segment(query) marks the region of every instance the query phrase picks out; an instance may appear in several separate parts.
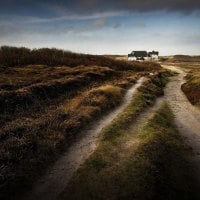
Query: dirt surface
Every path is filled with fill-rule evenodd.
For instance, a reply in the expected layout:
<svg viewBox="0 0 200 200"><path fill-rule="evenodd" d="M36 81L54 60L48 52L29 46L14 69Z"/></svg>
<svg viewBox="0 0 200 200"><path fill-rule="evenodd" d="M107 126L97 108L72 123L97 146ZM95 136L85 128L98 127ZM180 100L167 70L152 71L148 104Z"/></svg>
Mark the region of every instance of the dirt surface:
<svg viewBox="0 0 200 200"><path fill-rule="evenodd" d="M48 170L45 176L40 179L35 185L32 191L24 199L35 199L52 200L57 198L59 194L63 191L73 174L88 157L93 153L97 146L99 137L101 130L105 127L129 104L131 100L133 95L145 80L146 79L142 78L133 87L128 90L121 105L106 116L104 117L95 124L87 129L83 137L76 141L74 145L66 151L62 157L55 163L55 165ZM165 99L169 104L172 109L175 116L175 121L177 126L180 133L188 144L193 150L194 153L190 159L193 165L195 165L196 171L190 173L196 173L200 182L200 112L196 107L192 106L182 91L181 86L185 81L186 72L179 68L178 67L163 65L164 68L174 71L178 73L178 75L171 78L165 89L165 96L157 99L155 105L148 109L144 112L139 115L135 122L130 129L131 131L140 129L153 115L155 112L161 105Z"/></svg>
<svg viewBox="0 0 200 200"><path fill-rule="evenodd" d="M142 76L135 85L130 88L125 95L122 104L117 108L90 127L83 133L84 137L81 138L76 141L63 155L47 172L45 176L40 179L34 186L32 191L27 194L24 199L33 199L52 200L56 199L58 195L62 192L73 174L86 159L93 153L97 146L97 143L101 130L109 124L119 113L123 111L124 108L128 106L132 99L132 97L137 90L142 84L146 80Z"/></svg>
<svg viewBox="0 0 200 200"><path fill-rule="evenodd" d="M197 177L198 175L199 183L200 181L200 111L194 106L190 103L185 95L181 89L181 85L186 82L184 78L187 74L181 69L177 67L164 65L163 67L179 73L178 75L171 78L171 80L165 89L165 97L167 101L172 109L175 116L175 121L177 126L180 133L184 138L187 144L192 148L193 152L193 156L191 160L195 166Z"/></svg>

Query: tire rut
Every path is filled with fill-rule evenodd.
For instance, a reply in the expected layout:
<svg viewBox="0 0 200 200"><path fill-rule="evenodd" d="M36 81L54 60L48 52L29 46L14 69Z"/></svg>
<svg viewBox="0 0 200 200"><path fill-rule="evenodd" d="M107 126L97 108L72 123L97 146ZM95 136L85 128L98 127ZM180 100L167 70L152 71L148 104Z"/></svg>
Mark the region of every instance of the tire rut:
<svg viewBox="0 0 200 200"><path fill-rule="evenodd" d="M33 186L33 190L27 193L24 198L26 200L33 200L37 199L48 200L55 200L62 191L63 191L73 174L80 166L94 151L96 149L100 133L102 129L112 122L113 119L128 106L137 90L145 81L147 79L143 77L137 81L137 83L130 88L125 95L122 104L100 120L96 122L96 124L89 127L81 134L85 137L80 137L58 160L53 166L48 169L46 174Z"/></svg>
<svg viewBox="0 0 200 200"><path fill-rule="evenodd" d="M178 73L178 75L171 78L170 82L167 85L165 89L165 96L166 100L169 104L172 109L175 116L175 122L180 133L184 138L187 144L191 147L193 151L193 155L190 159L192 163L195 167L195 173L197 174L199 182L200 184L200 111L194 106L190 103L185 95L181 89L181 85L186 82L185 81L184 77L187 76L185 72L179 68L173 66L169 66L163 65L164 68L174 71Z"/></svg>
<svg viewBox="0 0 200 200"><path fill-rule="evenodd" d="M26 195L25 199L31 200L38 199L48 200L52 200L56 199L66 186L73 174L88 157L93 153L97 146L101 130L109 124L110 124L113 119L129 104L137 90L145 80L145 78L141 78L133 87L128 90L121 105L106 116L97 122L96 125L90 127L82 134L84 137L78 139L63 155L47 172L44 177L43 177L34 185L33 190ZM179 131L186 141L192 148L194 152L193 156L191 159L192 163L196 166L196 172L200 181L200 112L193 106L190 103L184 94L181 89L181 85L185 82L184 78L186 73L180 69L176 67L163 65L163 69L164 68L174 71L178 73L178 75L171 78L165 89L165 95L157 99L154 105L139 115L135 121L134 121L133 125L129 127L129 131L133 132L137 132L143 127L160 107L164 101L168 102L174 113L175 117L175 122L177 126Z"/></svg>

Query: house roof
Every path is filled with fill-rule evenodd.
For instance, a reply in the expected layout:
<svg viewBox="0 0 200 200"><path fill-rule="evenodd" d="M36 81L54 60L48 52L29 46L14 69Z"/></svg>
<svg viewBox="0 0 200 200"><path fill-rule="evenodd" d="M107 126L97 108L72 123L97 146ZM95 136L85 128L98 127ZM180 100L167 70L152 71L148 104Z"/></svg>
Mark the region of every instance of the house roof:
<svg viewBox="0 0 200 200"><path fill-rule="evenodd" d="M154 55L157 55L158 57L159 53L158 51L154 51L154 50L150 52L144 51L132 51L131 54L128 54L128 57L141 57L139 58L146 57L150 57Z"/></svg>
<svg viewBox="0 0 200 200"><path fill-rule="evenodd" d="M148 52L148 56L155 55L159 55L159 52L157 51L151 51L153 52Z"/></svg>
<svg viewBox="0 0 200 200"><path fill-rule="evenodd" d="M129 55L137 57L147 57L148 55L147 51L132 51L130 55L129 53Z"/></svg>

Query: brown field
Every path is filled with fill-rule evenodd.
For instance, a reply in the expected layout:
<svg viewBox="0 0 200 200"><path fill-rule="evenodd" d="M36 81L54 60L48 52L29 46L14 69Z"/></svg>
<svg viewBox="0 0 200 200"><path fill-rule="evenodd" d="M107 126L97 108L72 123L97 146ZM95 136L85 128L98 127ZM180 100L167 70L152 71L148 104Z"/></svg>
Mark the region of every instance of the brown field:
<svg viewBox="0 0 200 200"><path fill-rule="evenodd" d="M160 70L160 65L153 63L143 63L118 61L101 56L67 54L68 59L63 66L61 62L58 66L50 65L39 60L35 65L30 61L28 65L21 64L14 66L13 62L6 66L5 60L0 60L1 65L0 68L1 73L0 80L0 139L1 143L0 150L1 169L0 184L0 188L2 196L9 195L8 191L19 191L29 187L33 181L43 173L47 165L55 159L65 146L69 146L87 124L92 122L106 112L120 103L126 89L135 83L138 77ZM5 54L1 53L0 59Z"/></svg>
<svg viewBox="0 0 200 200"><path fill-rule="evenodd" d="M117 199L119 193L126 199L131 199L133 194L138 196L138 199L163 199L157 191L164 192L166 197L182 197L186 195L188 199L196 195L196 188L187 188L191 185L197 185L192 176L184 176L191 169L186 158L189 153L188 147L180 137L175 125L172 111L166 104L159 110L150 112L149 109L159 106L156 102L165 99L164 88L170 77L176 74L165 70L157 63L149 62L126 62L126 56L112 55L101 56L78 54L55 49L38 49L30 50L25 48L1 47L0 52L0 188L0 199L20 199L27 191L31 191L32 187L45 173L48 167L54 167L54 163L71 147L81 138L83 138L88 126L98 124L96 122L121 104L128 89L135 84L140 77L146 77L136 92L130 104L107 126L100 132L102 136L99 142L99 146L78 171L74 175L60 198L65 199L81 198L92 199L94 194L101 198L104 194L106 199ZM181 88L193 104L199 105L200 91L199 57L178 56L161 58L162 64L173 65L183 68L187 73L187 81ZM141 120L139 117L146 112L155 116L149 121ZM131 132L131 127L133 123L142 125L136 134ZM117 148L132 142L137 145L120 150ZM118 185L116 177L120 178L125 187ZM109 184L101 189L102 181ZM120 192L123 187L124 194ZM158 180L160 185L155 184Z"/></svg>

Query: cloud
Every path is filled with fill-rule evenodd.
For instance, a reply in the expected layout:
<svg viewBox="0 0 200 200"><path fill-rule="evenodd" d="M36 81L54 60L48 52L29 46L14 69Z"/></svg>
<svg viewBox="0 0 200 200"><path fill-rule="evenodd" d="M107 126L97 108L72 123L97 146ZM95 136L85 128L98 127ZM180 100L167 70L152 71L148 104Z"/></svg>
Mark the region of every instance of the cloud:
<svg viewBox="0 0 200 200"><path fill-rule="evenodd" d="M105 26L106 24L106 19L104 18L100 18L96 20L95 19L93 26L94 24L94 28L101 28Z"/></svg>
<svg viewBox="0 0 200 200"><path fill-rule="evenodd" d="M16 37L20 37L24 35L36 35L34 36L41 35L39 36L46 35L50 35L48 36L57 35L66 35L71 33L73 34L77 34L89 32L99 30L110 26L110 24L108 23L106 18L99 18L97 19L90 19L89 21L78 23L80 22L72 23L66 23L65 21L61 23L36 23L36 24L20 22L17 23L13 22L8 23L5 21L0 23L0 38Z"/></svg>
<svg viewBox="0 0 200 200"><path fill-rule="evenodd" d="M196 34L198 33L192 33L194 34L184 36L184 42L190 43L191 44L192 43L196 44L200 44L200 33Z"/></svg>
<svg viewBox="0 0 200 200"><path fill-rule="evenodd" d="M119 1L111 0L110 1L104 0L95 0L91 6L90 8L94 11L113 10L117 11L121 10L134 11L142 12L149 11L161 10L178 11L193 11L199 9L200 9L200 1L196 0L145 0L117 0ZM78 0L74 1L78 4L82 1L81 6L82 4L81 10L87 12L88 6L87 6L90 1L91 3L91 0Z"/></svg>
<svg viewBox="0 0 200 200"><path fill-rule="evenodd" d="M140 28L146 28L147 26L144 22L140 21L136 22L132 25L135 27Z"/></svg>
<svg viewBox="0 0 200 200"><path fill-rule="evenodd" d="M118 22L116 22L113 26L114 29L118 29L117 28L121 27L122 24Z"/></svg>
<svg viewBox="0 0 200 200"><path fill-rule="evenodd" d="M11 38L9 37L16 38L16 39L20 37L20 38L27 35L36 35L34 36L41 35L50 35L48 36L55 35L59 36L57 35L67 34L74 31L77 28L79 27L73 27L72 25L62 25L58 26L54 25L50 26L28 26L25 24L3 24L1 25L0 26L0 38Z"/></svg>
<svg viewBox="0 0 200 200"><path fill-rule="evenodd" d="M96 14L107 13L130 12L128 13L135 12L142 12L163 11L161 10L168 11L176 11L184 13L190 13L197 10L200 10L200 0L116 0L72 0L74 1L68 0L17 0L19 1L13 0L8 0L6 1L0 1L0 13L4 15L15 15L20 12L23 16L27 15L32 16L37 16L41 18L46 18L51 19L49 18L59 19L64 16L70 18L89 16L95 16Z"/></svg>

